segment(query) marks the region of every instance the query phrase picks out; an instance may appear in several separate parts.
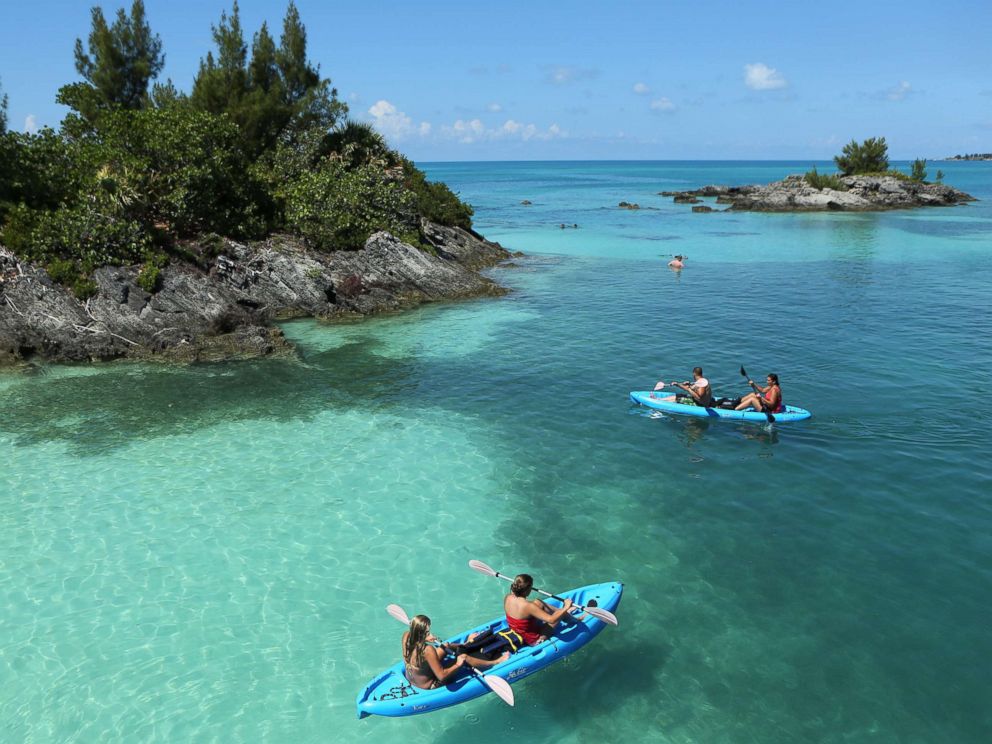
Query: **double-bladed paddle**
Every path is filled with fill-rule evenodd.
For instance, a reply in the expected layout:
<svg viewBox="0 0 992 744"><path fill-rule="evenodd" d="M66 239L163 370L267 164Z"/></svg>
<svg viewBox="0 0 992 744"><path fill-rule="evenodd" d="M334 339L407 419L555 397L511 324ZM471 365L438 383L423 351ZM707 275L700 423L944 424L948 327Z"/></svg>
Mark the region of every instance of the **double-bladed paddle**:
<svg viewBox="0 0 992 744"><path fill-rule="evenodd" d="M470 671L493 691L502 700L509 706L514 706L514 695L510 686L507 681L495 675L486 675L470 665L466 663L465 665ZM387 613L396 620L408 626L410 625L410 620L406 612L399 606L395 604L389 604L386 608Z"/></svg>
<svg viewBox="0 0 992 744"><path fill-rule="evenodd" d="M773 414L762 409L758 409L766 415L768 423L775 423L775 418ZM746 372L745 368L741 364L740 370L740 374L746 379L747 379L753 388L753 383L751 383L750 379Z"/></svg>
<svg viewBox="0 0 992 744"><path fill-rule="evenodd" d="M618 620L614 614L602 608L575 604L576 607L590 615L606 623L614 626L618 626ZM472 569L483 574L503 579L512 582L512 578L500 573L481 561L475 560L470 560L469 565ZM540 589L534 588L538 593L550 598L563 602L563 598Z"/></svg>

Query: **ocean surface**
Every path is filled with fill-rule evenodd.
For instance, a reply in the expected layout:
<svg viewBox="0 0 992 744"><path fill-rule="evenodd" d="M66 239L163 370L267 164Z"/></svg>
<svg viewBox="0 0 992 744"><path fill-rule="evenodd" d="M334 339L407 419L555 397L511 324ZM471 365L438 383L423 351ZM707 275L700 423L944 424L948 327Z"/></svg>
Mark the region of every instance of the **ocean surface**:
<svg viewBox="0 0 992 744"><path fill-rule="evenodd" d="M7 742L493 742L856 742L985 743L992 732L992 413L992 163L930 163L982 201L955 208L873 214L696 214L656 192L719 183L767 182L810 167L806 162L427 163L429 177L444 180L476 207L476 229L523 255L490 275L513 291L503 298L449 303L343 325L298 321L285 326L301 358L182 367L126 364L38 368L0 375L0 740ZM492 697L414 719L355 719L355 696L371 676L397 660L402 628L383 611L388 602L431 617L440 636L499 615L504 585L466 567L473 557L509 574L526 571L550 591L613 579L625 582L619 625L567 660L514 686L515 709ZM813 411L811 421L789 425L715 423L660 415L630 405L627 393L704 368L718 395L743 393L742 363L754 379L778 372L786 401ZM665 267L675 253L689 256L680 274Z"/></svg>

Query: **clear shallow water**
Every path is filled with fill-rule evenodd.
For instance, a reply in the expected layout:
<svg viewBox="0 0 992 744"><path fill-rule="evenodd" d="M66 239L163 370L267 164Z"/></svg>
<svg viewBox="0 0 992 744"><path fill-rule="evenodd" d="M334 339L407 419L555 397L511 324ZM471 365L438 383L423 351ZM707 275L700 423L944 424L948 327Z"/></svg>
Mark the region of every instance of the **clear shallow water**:
<svg viewBox="0 0 992 744"><path fill-rule="evenodd" d="M1 376L0 456L0 727L4 741L458 741L499 742L524 731L531 741L979 742L990 730L987 620L992 579L992 422L986 409L954 416L959 380L984 399L992 392L989 309L992 298L992 169L986 164L940 164L950 182L984 199L966 208L876 215L699 215L652 194L707 183L771 180L809 164L486 164L429 166L476 205L479 231L529 255L493 275L515 291L502 299L448 304L350 325L289 324L303 359L183 368L114 365ZM453 631L498 613L502 586L465 567L477 557L507 572L530 569L548 589L618 578L627 584L621 624L572 659L516 686L517 708L508 710L495 698L408 720L354 720L354 696L366 680L395 659L401 628L382 611L389 601L432 616L437 631ZM686 374L698 362L721 393L740 393L739 364L756 376L778 370L787 400L814 410L814 420L796 426L736 426L652 416L627 404L627 391ZM688 253L687 270L674 275L659 255ZM608 208L622 199L660 208L633 213Z"/></svg>

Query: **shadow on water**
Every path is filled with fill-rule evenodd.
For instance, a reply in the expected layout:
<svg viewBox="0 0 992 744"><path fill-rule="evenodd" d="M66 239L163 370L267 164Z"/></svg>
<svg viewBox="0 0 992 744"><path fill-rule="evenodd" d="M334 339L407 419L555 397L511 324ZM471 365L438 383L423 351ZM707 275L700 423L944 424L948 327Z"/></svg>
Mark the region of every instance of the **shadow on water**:
<svg viewBox="0 0 992 744"><path fill-rule="evenodd" d="M366 340L309 356L306 363L287 359L195 365L186 367L153 367L145 365L116 365L94 374L56 378L54 373L36 383L27 379L6 392L1 430L13 434L18 447L59 440L69 444L72 455L87 456L122 447L132 441L186 433L212 425L235 421L265 419L280 421L308 419L331 407L388 405L413 384L416 364L376 354L378 342Z"/></svg>
<svg viewBox="0 0 992 744"><path fill-rule="evenodd" d="M535 730L547 724L548 719L554 720L560 731L571 731L581 720L580 741L597 742L613 741L616 733L615 712L633 707L645 711L657 709L658 680L673 652L672 646L651 641L633 642L627 637L623 645L613 643L603 636L610 633L608 628L588 646L513 687L517 705L512 714L515 728ZM488 729L500 729L508 713L504 706L476 706L477 723ZM471 730L465 725L454 725L435 740L444 743L464 742Z"/></svg>

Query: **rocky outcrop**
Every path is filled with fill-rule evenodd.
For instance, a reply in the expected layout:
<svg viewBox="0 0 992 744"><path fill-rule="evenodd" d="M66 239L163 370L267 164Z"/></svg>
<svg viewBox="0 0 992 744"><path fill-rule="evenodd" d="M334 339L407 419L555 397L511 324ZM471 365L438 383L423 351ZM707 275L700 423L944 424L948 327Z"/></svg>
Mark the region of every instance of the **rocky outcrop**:
<svg viewBox="0 0 992 744"><path fill-rule="evenodd" d="M976 200L972 196L941 183L922 183L892 176L843 176L839 180L844 190L814 188L799 174L764 186L708 186L687 192L674 192L676 202L682 197L716 196L717 203L730 205L729 210L777 212L810 211L877 211L935 206L950 206Z"/></svg>
<svg viewBox="0 0 992 744"><path fill-rule="evenodd" d="M122 358L198 361L292 353L274 320L306 316L330 318L406 309L422 302L502 294L505 290L476 272L511 256L503 247L463 230L425 222L423 231L436 256L407 244L382 231L371 236L362 250L324 253L307 249L298 239L283 236L248 244L222 240L205 252L192 245L190 252L217 256L201 266L175 261L163 270L160 288L152 295L137 286L138 267L104 267L93 273L98 292L83 303L68 290L52 281L40 266L21 261L0 246L0 364L11 364L35 357L52 361L92 361Z"/></svg>
<svg viewBox="0 0 992 744"><path fill-rule="evenodd" d="M640 205L636 203L631 203L624 201L618 203L618 207L631 210L636 210L640 209Z"/></svg>
<svg viewBox="0 0 992 744"><path fill-rule="evenodd" d="M707 213L715 211L712 207L705 205L692 206L692 211L695 213Z"/></svg>

